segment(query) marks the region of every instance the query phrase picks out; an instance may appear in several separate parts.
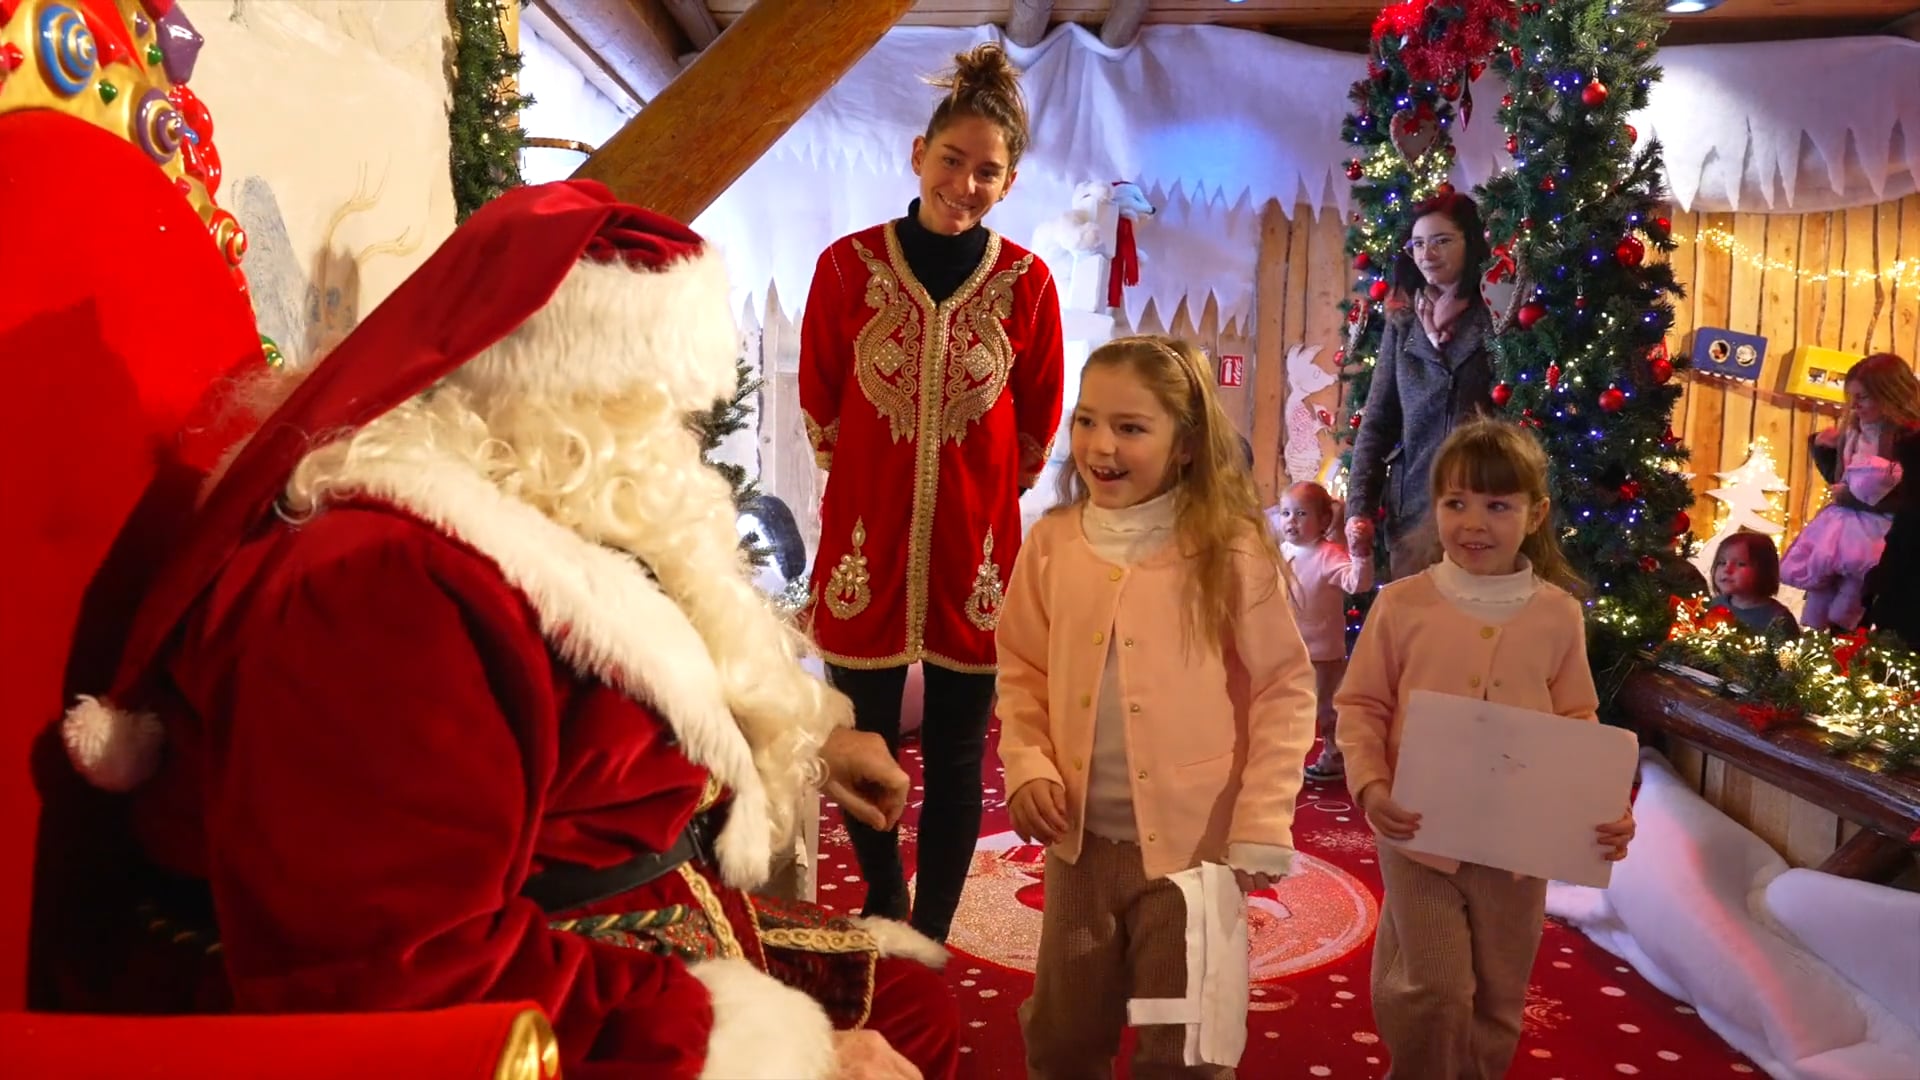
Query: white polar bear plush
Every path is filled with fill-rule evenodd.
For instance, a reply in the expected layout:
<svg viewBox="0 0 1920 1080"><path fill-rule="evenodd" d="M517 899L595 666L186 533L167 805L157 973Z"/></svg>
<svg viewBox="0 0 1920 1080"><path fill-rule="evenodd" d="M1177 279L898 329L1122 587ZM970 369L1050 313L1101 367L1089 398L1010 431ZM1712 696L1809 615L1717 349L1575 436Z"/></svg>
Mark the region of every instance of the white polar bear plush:
<svg viewBox="0 0 1920 1080"><path fill-rule="evenodd" d="M1138 185L1129 181L1106 182L1088 181L1075 186L1072 209L1041 224L1035 231L1032 248L1044 261L1070 263L1086 255L1099 254L1111 256L1115 253L1103 246L1100 224L1101 208L1113 203L1119 217L1137 222L1156 213L1157 209ZM1136 252L1137 261L1144 261Z"/></svg>

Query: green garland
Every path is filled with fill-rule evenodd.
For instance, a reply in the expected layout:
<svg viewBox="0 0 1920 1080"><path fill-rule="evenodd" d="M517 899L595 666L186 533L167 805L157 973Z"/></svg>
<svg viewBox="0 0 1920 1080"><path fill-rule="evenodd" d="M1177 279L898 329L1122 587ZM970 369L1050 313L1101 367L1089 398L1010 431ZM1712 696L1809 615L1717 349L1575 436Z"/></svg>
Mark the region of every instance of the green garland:
<svg viewBox="0 0 1920 1080"><path fill-rule="evenodd" d="M534 100L512 88L513 80L522 67L521 57L510 49L506 36L504 4L524 0L452 0L449 10L452 38L450 135L451 139L450 168L458 221L463 221L475 210L503 192L522 183L519 158L526 134L516 123L517 115Z"/></svg>
<svg viewBox="0 0 1920 1080"><path fill-rule="evenodd" d="M1800 722L1814 723L1835 735L1829 747L1836 754L1859 752L1877 753L1888 771L1920 765L1920 658L1890 635L1809 631L1795 635L1754 632L1718 613L1697 614L1689 604L1676 601L1673 633L1652 655L1665 665L1689 668L1724 682L1724 688L1740 700L1739 714L1758 731Z"/></svg>

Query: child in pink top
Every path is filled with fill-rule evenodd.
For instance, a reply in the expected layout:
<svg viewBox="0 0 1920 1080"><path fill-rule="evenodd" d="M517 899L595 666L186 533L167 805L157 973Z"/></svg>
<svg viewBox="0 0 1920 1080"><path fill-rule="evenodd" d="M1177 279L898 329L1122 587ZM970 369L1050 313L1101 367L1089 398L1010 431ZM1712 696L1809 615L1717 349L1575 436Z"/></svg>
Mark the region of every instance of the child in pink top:
<svg viewBox="0 0 1920 1080"><path fill-rule="evenodd" d="M1061 505L1034 524L1017 557L997 627L999 744L1014 829L1021 837L1046 843L1045 896L1033 995L1020 1009L1030 1078L1108 1075L1131 999L1182 999L1188 988L1187 901L1170 876L1209 862L1231 867L1243 892L1263 888L1291 870L1293 812L1312 735L1312 667L1291 613L1280 554L1264 521L1234 430L1211 391L1209 363L1193 346L1173 338L1146 336L1115 340L1094 351L1085 367L1071 429L1073 468L1062 476ZM1187 1066L1182 1025L1141 1026L1132 1075L1214 1077L1233 1075L1224 1064Z"/></svg>
<svg viewBox="0 0 1920 1080"><path fill-rule="evenodd" d="M1346 597L1372 589L1372 558L1367 546L1353 542L1346 546L1330 538L1336 513L1331 495L1316 482L1292 484L1269 516L1282 541L1281 549L1289 569L1294 612L1314 666L1318 707L1316 727L1322 743L1319 757L1305 768L1307 778L1330 781L1343 775L1343 760L1334 736L1336 713L1334 699L1347 665L1346 630Z"/></svg>
<svg viewBox="0 0 1920 1080"><path fill-rule="evenodd" d="M1586 654L1582 605L1568 590L1580 588L1557 545L1548 500L1547 460L1539 442L1526 430L1490 419L1458 426L1440 449L1431 476L1434 518L1444 558L1425 572L1386 585L1372 607L1338 698L1337 738L1345 754L1349 786L1379 836L1402 843L1417 834L1421 818L1393 801L1393 783L1406 702L1413 691L1422 689L1595 721L1598 701ZM1381 843L1377 852L1385 890L1374 946L1372 980L1375 1020L1398 1075L1504 1077L1519 1041L1529 976L1542 933L1546 881L1488 867L1405 852ZM1611 859L1623 858L1635 827L1630 809L1621 819L1596 827L1597 842Z"/></svg>

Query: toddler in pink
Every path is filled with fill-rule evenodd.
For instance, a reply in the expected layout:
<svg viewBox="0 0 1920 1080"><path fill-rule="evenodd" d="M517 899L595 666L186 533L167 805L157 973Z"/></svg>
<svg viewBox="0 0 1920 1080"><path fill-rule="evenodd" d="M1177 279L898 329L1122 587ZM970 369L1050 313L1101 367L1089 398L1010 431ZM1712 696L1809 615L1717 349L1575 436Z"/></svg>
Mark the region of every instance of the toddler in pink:
<svg viewBox="0 0 1920 1080"><path fill-rule="evenodd" d="M1304 769L1307 778L1329 781L1344 775L1343 758L1334 737L1336 714L1334 700L1347 666L1346 629L1347 596L1369 591L1373 584L1371 551L1361 545L1344 546L1330 538L1335 522L1335 504L1329 493L1317 483L1305 482L1289 486L1279 506L1268 511L1268 517L1281 542L1281 550L1289 572L1289 586L1294 614L1314 668L1317 701L1316 728L1322 744L1318 757Z"/></svg>

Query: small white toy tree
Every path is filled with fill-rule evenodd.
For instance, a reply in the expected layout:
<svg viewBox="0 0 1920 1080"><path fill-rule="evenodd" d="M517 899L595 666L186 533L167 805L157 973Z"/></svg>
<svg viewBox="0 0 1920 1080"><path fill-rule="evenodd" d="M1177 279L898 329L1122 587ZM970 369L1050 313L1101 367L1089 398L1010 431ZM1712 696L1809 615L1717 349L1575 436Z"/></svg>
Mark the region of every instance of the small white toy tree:
<svg viewBox="0 0 1920 1080"><path fill-rule="evenodd" d="M1779 497L1790 490L1786 480L1778 474L1771 448L1764 436L1753 440L1747 460L1733 470L1716 474L1722 485L1707 493L1719 502L1721 511L1714 535L1703 543L1692 561L1711 585L1714 554L1726 538L1740 531L1758 532L1773 538L1777 547L1781 547L1785 531ZM1800 599L1798 592L1782 588L1780 600L1797 611Z"/></svg>

